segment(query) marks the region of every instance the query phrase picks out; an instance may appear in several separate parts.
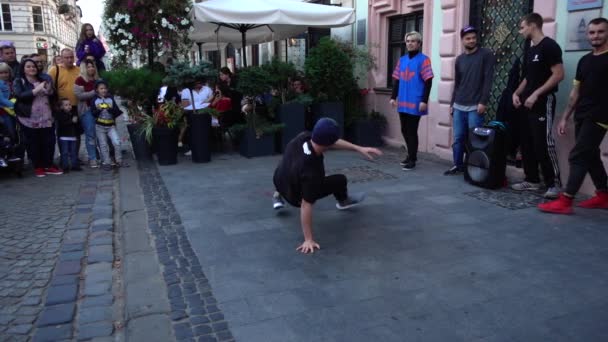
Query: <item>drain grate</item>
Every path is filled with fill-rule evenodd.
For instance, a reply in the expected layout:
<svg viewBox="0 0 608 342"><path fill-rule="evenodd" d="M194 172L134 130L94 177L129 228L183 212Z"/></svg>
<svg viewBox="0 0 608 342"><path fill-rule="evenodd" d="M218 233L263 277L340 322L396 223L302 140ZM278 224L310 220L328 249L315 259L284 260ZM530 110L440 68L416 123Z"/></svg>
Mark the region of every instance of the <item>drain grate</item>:
<svg viewBox="0 0 608 342"><path fill-rule="evenodd" d="M326 171L326 175L337 174L344 174L348 179L348 183L361 183L380 180L386 180L397 179L397 177L383 172L377 169L364 165L360 166L356 166L345 168L340 168L328 170Z"/></svg>
<svg viewBox="0 0 608 342"><path fill-rule="evenodd" d="M477 199L486 202L493 204L497 206L513 210L523 209L535 207L543 201L543 193L539 192L529 191L521 192L505 188L506 189L492 190L483 189L464 193L466 195Z"/></svg>

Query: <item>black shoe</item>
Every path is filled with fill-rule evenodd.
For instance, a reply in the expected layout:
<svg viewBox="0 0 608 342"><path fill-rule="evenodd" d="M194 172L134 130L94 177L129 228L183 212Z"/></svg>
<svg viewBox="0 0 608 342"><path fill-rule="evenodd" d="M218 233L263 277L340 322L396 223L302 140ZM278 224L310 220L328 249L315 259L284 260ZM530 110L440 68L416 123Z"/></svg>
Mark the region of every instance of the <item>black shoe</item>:
<svg viewBox="0 0 608 342"><path fill-rule="evenodd" d="M416 167L416 163L417 162L409 160L405 165L404 164L402 169L406 171L412 170Z"/></svg>
<svg viewBox="0 0 608 342"><path fill-rule="evenodd" d="M82 167L80 166L74 166L76 167L72 167L71 170L72 171L83 171Z"/></svg>
<svg viewBox="0 0 608 342"><path fill-rule="evenodd" d="M464 172L463 168L458 167L456 166L452 166L451 168L444 172L444 174L445 176L458 175L463 173Z"/></svg>
<svg viewBox="0 0 608 342"><path fill-rule="evenodd" d="M409 157L409 155L407 158L400 162L401 167L402 166L404 166L412 161L410 159Z"/></svg>

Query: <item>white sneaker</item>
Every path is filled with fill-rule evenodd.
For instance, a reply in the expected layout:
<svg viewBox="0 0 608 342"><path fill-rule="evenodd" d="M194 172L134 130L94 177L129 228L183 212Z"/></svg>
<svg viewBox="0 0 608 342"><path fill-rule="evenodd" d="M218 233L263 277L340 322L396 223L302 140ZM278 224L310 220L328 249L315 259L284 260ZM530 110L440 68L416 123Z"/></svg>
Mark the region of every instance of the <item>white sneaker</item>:
<svg viewBox="0 0 608 342"><path fill-rule="evenodd" d="M561 191L561 190L559 187L555 186L547 189L546 193L544 194L544 198L551 199L556 199L558 198Z"/></svg>
<svg viewBox="0 0 608 342"><path fill-rule="evenodd" d="M344 201L336 203L336 208L339 210L345 210L353 207L358 205L359 204L365 199L366 195L365 193L361 193L353 195L349 195L347 199Z"/></svg>
<svg viewBox="0 0 608 342"><path fill-rule="evenodd" d="M273 195L273 208L276 210L282 209L284 206L284 202L281 196L278 192L274 191L276 192Z"/></svg>
<svg viewBox="0 0 608 342"><path fill-rule="evenodd" d="M535 191L540 189L540 183L535 183L524 181L520 183L516 183L511 185L511 189L518 191Z"/></svg>
<svg viewBox="0 0 608 342"><path fill-rule="evenodd" d="M185 156L191 156L192 155L192 151L191 150L189 151L184 153Z"/></svg>

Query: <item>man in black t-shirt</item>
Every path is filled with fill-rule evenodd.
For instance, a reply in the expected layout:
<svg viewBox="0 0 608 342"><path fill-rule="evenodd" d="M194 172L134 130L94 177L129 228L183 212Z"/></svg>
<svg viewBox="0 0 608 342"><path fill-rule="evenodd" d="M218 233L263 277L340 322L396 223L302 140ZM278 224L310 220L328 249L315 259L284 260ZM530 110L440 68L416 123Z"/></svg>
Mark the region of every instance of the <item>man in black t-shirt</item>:
<svg viewBox="0 0 608 342"><path fill-rule="evenodd" d="M552 131L557 88L558 84L564 77L564 73L561 48L553 39L544 36L542 29L543 19L538 13L530 13L523 18L520 25L520 34L525 38L531 40L532 44L524 58L525 69L524 78L512 96L512 101L515 108L521 108L523 117L522 124L522 155L525 177L524 181L510 186L515 190L540 190L539 164L542 171L543 179L547 188L545 198L557 198L560 191L561 183L554 138Z"/></svg>
<svg viewBox="0 0 608 342"><path fill-rule="evenodd" d="M340 210L348 209L363 201L364 195L350 196L347 191L347 177L341 174L325 176L324 161L323 153L330 148L344 149L358 152L372 160L374 155L382 155L381 151L375 148L363 147L352 144L339 138L340 130L336 122L328 118L322 118L315 125L312 132L305 132L301 133L288 143L281 161L275 171L273 179L276 191L273 197L273 204L275 209L283 208L283 198L293 206L300 207L301 223L305 241L296 249L303 253L313 253L315 248L320 248L313 238L312 227L312 206L317 200L332 194L338 202L335 206Z"/></svg>
<svg viewBox="0 0 608 342"><path fill-rule="evenodd" d="M608 129L608 97L606 91L606 82L608 82L608 21L604 18L597 18L588 22L587 35L592 47L592 52L582 57L578 64L574 83L569 97L569 101L558 127L559 135L565 135L567 123L574 111L575 131L576 143L569 156L570 171L566 188L557 200L546 203L539 204L539 210L547 212L565 214L572 213L572 200L580 188L588 172L596 188L596 195L590 199L579 203L579 207L608 209L608 177L601 158L600 145Z"/></svg>

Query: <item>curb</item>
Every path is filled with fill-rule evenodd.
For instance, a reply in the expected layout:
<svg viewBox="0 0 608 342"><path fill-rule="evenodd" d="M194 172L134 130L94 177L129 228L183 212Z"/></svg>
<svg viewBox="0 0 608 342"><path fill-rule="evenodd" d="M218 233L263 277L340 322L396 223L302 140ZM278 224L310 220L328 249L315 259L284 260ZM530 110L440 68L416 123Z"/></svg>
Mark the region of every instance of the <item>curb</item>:
<svg viewBox="0 0 608 342"><path fill-rule="evenodd" d="M123 288L125 296L125 341L175 341L172 331L169 303L167 299L167 289L165 285L156 251L152 244L151 234L148 227L142 189L139 182L139 174L136 163L132 158L125 158L130 160L132 167L120 169L119 182L119 208L120 216L117 224L122 236L123 270Z"/></svg>

